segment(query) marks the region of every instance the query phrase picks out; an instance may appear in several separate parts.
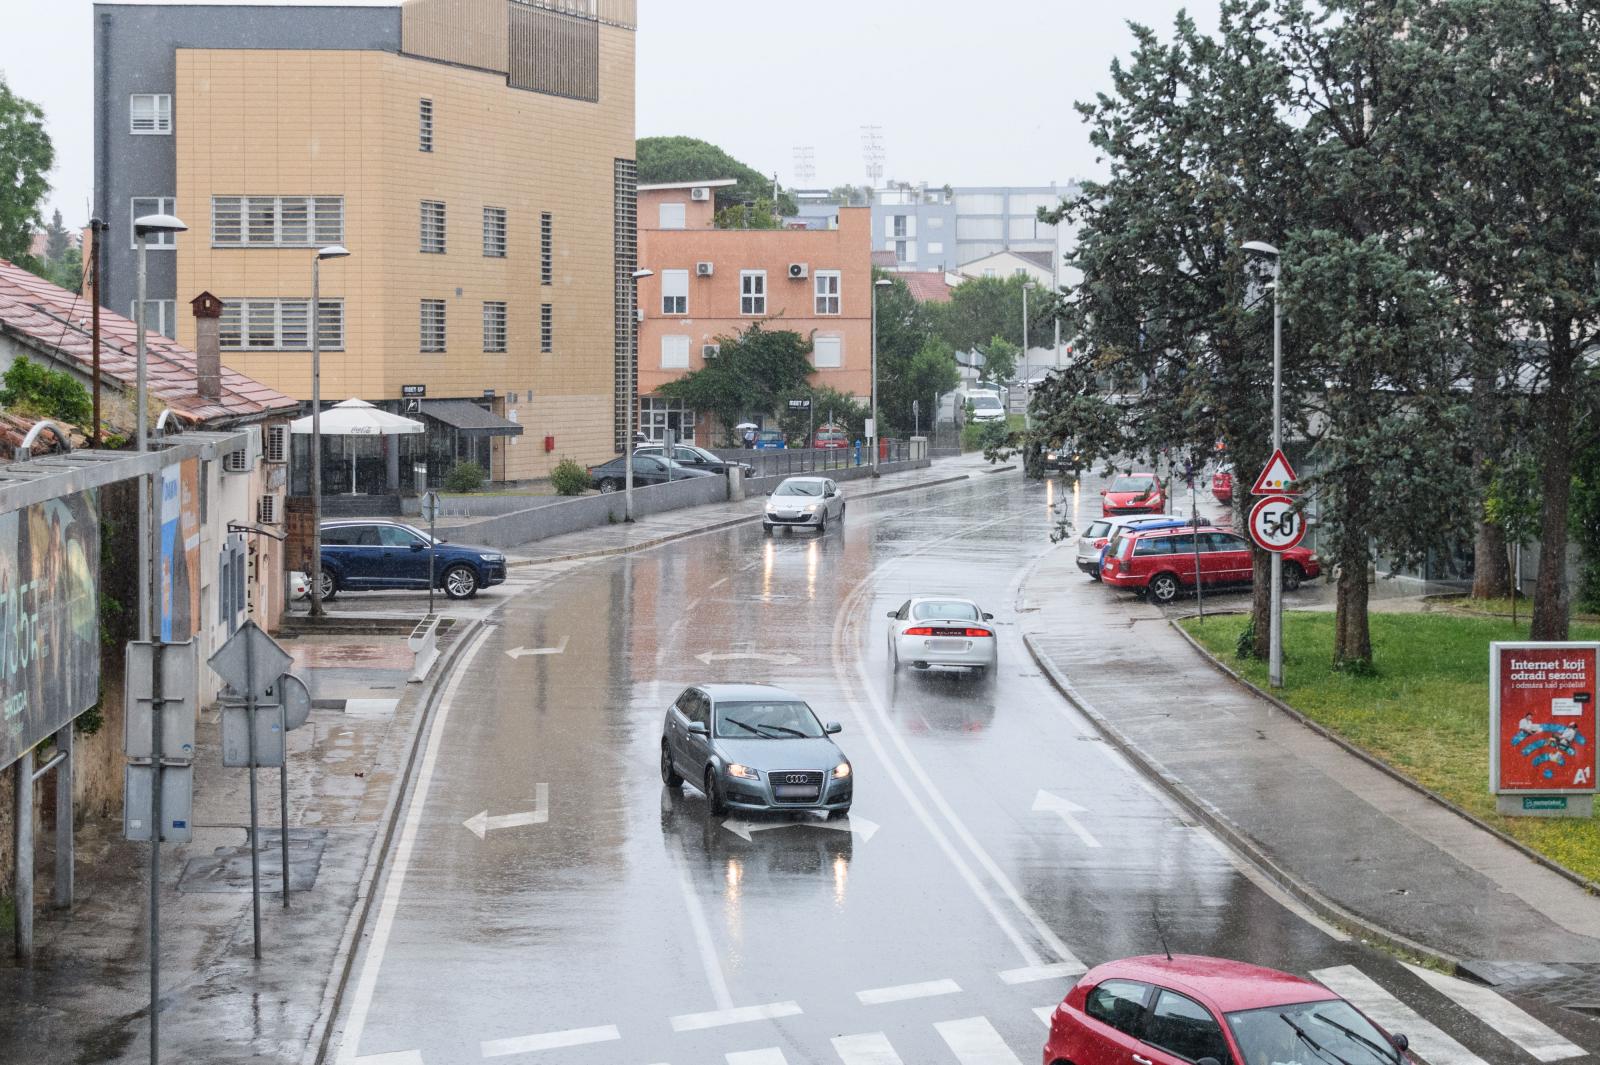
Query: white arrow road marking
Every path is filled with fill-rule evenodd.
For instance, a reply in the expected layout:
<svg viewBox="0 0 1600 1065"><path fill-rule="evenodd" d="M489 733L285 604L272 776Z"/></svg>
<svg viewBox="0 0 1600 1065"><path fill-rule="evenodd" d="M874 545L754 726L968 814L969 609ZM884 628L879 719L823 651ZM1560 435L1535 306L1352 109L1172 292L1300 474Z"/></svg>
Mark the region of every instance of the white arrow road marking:
<svg viewBox="0 0 1600 1065"><path fill-rule="evenodd" d="M528 648L520 646L508 650L504 652L515 660L525 656L535 656L563 654L568 644L569 636L563 636L555 647Z"/></svg>
<svg viewBox="0 0 1600 1065"><path fill-rule="evenodd" d="M776 665L792 665L798 663L803 659L795 655L787 653L778 654L759 652L705 652L694 656L707 666L717 661L752 660L764 661Z"/></svg>
<svg viewBox="0 0 1600 1065"><path fill-rule="evenodd" d="M536 824L542 824L548 822L548 783L537 783L536 788L535 810L534 811L490 816L485 809L462 823L481 840L486 837L487 832L505 828L523 827Z"/></svg>
<svg viewBox="0 0 1600 1065"><path fill-rule="evenodd" d="M802 826L848 832L861 836L865 840L870 840L880 827L878 823L859 817L851 817L840 821L827 820L763 821L758 822L738 819L728 819L723 822L723 827L746 841L753 841L753 833Z"/></svg>
<svg viewBox="0 0 1600 1065"><path fill-rule="evenodd" d="M1102 845L1077 819L1077 815L1089 812L1085 808L1065 798L1040 789L1036 795L1032 808L1034 812L1047 811L1057 813L1087 847L1098 848Z"/></svg>

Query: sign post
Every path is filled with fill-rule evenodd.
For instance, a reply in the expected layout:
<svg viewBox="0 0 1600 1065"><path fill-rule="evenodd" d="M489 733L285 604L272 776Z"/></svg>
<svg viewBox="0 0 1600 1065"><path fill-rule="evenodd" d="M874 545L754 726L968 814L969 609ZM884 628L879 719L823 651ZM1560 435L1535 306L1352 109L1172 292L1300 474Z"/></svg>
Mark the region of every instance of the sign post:
<svg viewBox="0 0 1600 1065"><path fill-rule="evenodd" d="M1496 794L1499 812L1507 816L1591 817L1596 789L1597 667L1600 663L1600 643L1563 642L1495 643L1490 648L1490 790Z"/></svg>
<svg viewBox="0 0 1600 1065"><path fill-rule="evenodd" d="M1274 453L1251 489L1251 495L1267 497L1256 504L1251 510L1250 533L1257 544L1271 553L1269 647L1269 683L1272 688L1283 687L1282 616L1282 552L1297 544L1305 531L1302 516L1293 509L1297 477L1277 441L1279 421L1276 410L1277 397L1275 389Z"/></svg>
<svg viewBox="0 0 1600 1065"><path fill-rule="evenodd" d="M439 510L439 498L436 492L428 491L422 496L421 507L422 516L429 526L429 572L430 570L428 614L434 614L434 587L437 581L436 562L436 547L435 524Z"/></svg>

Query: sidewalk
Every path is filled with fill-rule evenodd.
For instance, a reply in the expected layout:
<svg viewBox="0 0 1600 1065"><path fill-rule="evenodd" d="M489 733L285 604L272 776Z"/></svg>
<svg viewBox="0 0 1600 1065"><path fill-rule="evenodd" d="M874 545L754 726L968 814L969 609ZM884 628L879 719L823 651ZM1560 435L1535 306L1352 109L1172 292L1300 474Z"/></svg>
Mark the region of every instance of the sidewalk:
<svg viewBox="0 0 1600 1065"><path fill-rule="evenodd" d="M1249 854L1292 891L1359 935L1455 963L1486 981L1524 983L1582 974L1586 988L1567 988L1565 1000L1593 999L1600 988L1600 907L1583 889L1297 722L1212 668L1169 624L1159 608L1108 594L1076 572L1069 550L1058 549L1046 555L1019 595L1027 643L1046 674L1127 756L1234 846Z"/></svg>
<svg viewBox="0 0 1600 1065"><path fill-rule="evenodd" d="M248 771L221 767L219 715L203 711L197 726L192 842L162 846L161 905L162 1060L173 1062L299 1062L314 1057L332 984L339 973L352 913L370 888L369 860L387 824L392 793L411 753L411 734L432 684L406 684L412 662L403 636L307 635L281 640L317 697L342 709L314 708L307 724L289 735L289 842L291 893L287 911L281 901L279 770L258 769L263 958L252 957ZM19 967L6 950L0 965L0 1062L132 1062L148 1060L148 845L124 842L116 822L96 821L78 831L77 906L69 913L38 911L33 967ZM48 898L52 856L42 847L38 896Z"/></svg>

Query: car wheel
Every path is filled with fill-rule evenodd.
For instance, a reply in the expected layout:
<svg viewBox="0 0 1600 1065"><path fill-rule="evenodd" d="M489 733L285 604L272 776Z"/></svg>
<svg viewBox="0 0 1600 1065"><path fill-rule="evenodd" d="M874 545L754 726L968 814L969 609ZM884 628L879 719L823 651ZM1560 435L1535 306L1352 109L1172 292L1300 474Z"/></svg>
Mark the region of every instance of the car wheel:
<svg viewBox="0 0 1600 1065"><path fill-rule="evenodd" d="M774 527L772 523L766 522L762 522L763 533L770 536L773 532Z"/></svg>
<svg viewBox="0 0 1600 1065"><path fill-rule="evenodd" d="M478 589L478 579L476 573L470 566L459 564L445 571L442 584L449 599L458 600L469 598L475 595Z"/></svg>
<svg viewBox="0 0 1600 1065"><path fill-rule="evenodd" d="M842 522L844 520L846 509L846 504L841 503L838 516L838 520Z"/></svg>
<svg viewBox="0 0 1600 1065"><path fill-rule="evenodd" d="M892 668L892 673L898 674L901 670L902 666L898 654L897 644L892 634L889 639L889 655Z"/></svg>
<svg viewBox="0 0 1600 1065"><path fill-rule="evenodd" d="M669 745L664 739L661 746L660 767L663 783L669 788L680 788L685 780L675 769L672 762Z"/></svg>
<svg viewBox="0 0 1600 1065"><path fill-rule="evenodd" d="M825 532L827 525L827 515L825 510L818 515L817 530L820 535Z"/></svg>
<svg viewBox="0 0 1600 1065"><path fill-rule="evenodd" d="M1286 561L1282 568L1282 588L1286 591L1296 591L1300 586L1303 579L1303 572L1298 564Z"/></svg>
<svg viewBox="0 0 1600 1065"><path fill-rule="evenodd" d="M338 593L338 582L333 573L325 569L320 574L319 590L318 599L325 602L333 599Z"/></svg>
<svg viewBox="0 0 1600 1065"><path fill-rule="evenodd" d="M601 494L608 494L617 492L621 486L615 479L607 478L599 482L598 489Z"/></svg>
<svg viewBox="0 0 1600 1065"><path fill-rule="evenodd" d="M1147 589L1147 596L1151 601L1161 605L1169 604L1177 598L1180 588L1176 577L1167 573L1157 575L1150 580Z"/></svg>
<svg viewBox="0 0 1600 1065"><path fill-rule="evenodd" d="M708 805L708 813L713 816L720 816L727 813L728 808L720 793L714 767L707 766L704 781L704 792L706 796Z"/></svg>

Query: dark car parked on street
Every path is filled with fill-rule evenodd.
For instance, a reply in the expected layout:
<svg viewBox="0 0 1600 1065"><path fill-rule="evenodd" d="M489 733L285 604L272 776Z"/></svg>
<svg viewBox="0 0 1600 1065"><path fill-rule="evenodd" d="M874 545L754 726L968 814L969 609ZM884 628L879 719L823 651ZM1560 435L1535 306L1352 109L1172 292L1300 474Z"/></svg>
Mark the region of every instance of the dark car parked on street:
<svg viewBox="0 0 1600 1065"><path fill-rule="evenodd" d="M668 462L661 456L635 453L633 464L633 481L636 486L660 484L668 481ZM621 491L625 485L625 460L623 456L619 456L603 464L590 468L589 472L595 487L602 493ZM671 462L671 479L677 480L692 477L714 476L712 472L703 468L689 466L679 462Z"/></svg>
<svg viewBox="0 0 1600 1065"><path fill-rule="evenodd" d="M695 445L679 444L674 447L673 457L680 467L687 467L717 474L725 474L730 467L741 469L747 476L753 473L753 466L734 460L727 460L706 449ZM635 456L647 455L659 458L663 456L664 444L648 444L635 448Z"/></svg>
<svg viewBox="0 0 1600 1065"><path fill-rule="evenodd" d="M426 589L430 586L429 563L433 557L432 587L441 588L452 600L473 597L480 589L506 581L506 555L492 548L437 541L431 553L429 534L405 523L378 519L342 519L323 522L321 529L321 559L322 575L319 599L331 599L340 591L395 589Z"/></svg>

